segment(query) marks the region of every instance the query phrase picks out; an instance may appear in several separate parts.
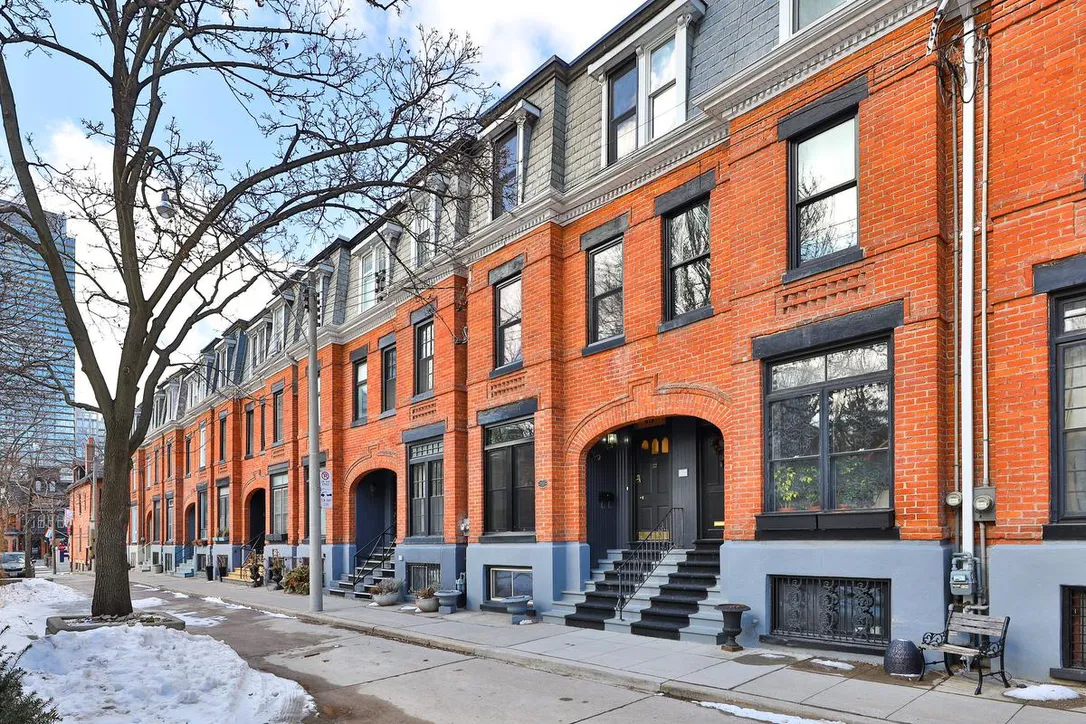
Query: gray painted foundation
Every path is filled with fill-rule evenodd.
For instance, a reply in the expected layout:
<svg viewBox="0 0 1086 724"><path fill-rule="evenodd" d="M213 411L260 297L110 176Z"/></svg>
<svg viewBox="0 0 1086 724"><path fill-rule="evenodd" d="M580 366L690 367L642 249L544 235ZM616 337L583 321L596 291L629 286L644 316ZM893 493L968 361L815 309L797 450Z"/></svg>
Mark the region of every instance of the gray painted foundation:
<svg viewBox="0 0 1086 724"><path fill-rule="evenodd" d="M989 550L989 584L990 614L998 616L1010 616L1006 664L1011 675L1040 680L1048 679L1051 669L1061 667L1061 585L1086 586L1086 542L1068 541L1050 541L1038 545L1008 544L991 546Z"/></svg>
<svg viewBox="0 0 1086 724"><path fill-rule="evenodd" d="M398 545L395 554L395 566L397 578L408 582L407 564L436 564L441 566L441 588L448 590L455 588L456 581L461 571L465 571L466 551L466 544L424 543L413 543L408 540Z"/></svg>
<svg viewBox="0 0 1086 724"><path fill-rule="evenodd" d="M487 590L486 569L493 566L500 567L531 568L533 573L533 598L536 610L542 612L550 609L554 600L561 598L564 590L583 591L584 582L590 575L589 546L585 543L572 542L523 544L505 543L468 544L466 552L467 595L468 608L477 608L486 597Z"/></svg>
<svg viewBox="0 0 1086 724"><path fill-rule="evenodd" d="M744 646L758 646L760 635L768 634L771 626L769 575L848 577L890 579L891 638L903 638L919 641L925 632L942 629L946 616L950 545L937 542L900 541L726 541L721 546L721 590L724 601L750 605L751 611L743 616L743 631L738 641Z"/></svg>

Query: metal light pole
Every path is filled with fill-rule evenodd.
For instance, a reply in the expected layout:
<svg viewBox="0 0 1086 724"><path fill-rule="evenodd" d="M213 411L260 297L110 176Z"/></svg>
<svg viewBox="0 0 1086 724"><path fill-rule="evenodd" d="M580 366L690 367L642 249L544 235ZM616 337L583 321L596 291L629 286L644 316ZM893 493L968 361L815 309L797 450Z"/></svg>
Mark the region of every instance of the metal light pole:
<svg viewBox="0 0 1086 724"><path fill-rule="evenodd" d="M89 566L91 571L94 571L95 535L97 503L97 443L92 447L91 462L91 478L90 482L91 490L91 503L89 524L88 531L88 537L90 552L90 557ZM138 548L137 551L137 565L139 565L138 556Z"/></svg>
<svg viewBox="0 0 1086 724"><path fill-rule="evenodd" d="M309 341L308 358L308 444L309 454L308 477L310 566L309 572L310 600L310 611L315 613L323 611L323 572L320 522L322 513L321 504L319 474L320 470L319 449L318 388L317 329L317 299L316 286L318 279L316 273L310 273L307 294Z"/></svg>

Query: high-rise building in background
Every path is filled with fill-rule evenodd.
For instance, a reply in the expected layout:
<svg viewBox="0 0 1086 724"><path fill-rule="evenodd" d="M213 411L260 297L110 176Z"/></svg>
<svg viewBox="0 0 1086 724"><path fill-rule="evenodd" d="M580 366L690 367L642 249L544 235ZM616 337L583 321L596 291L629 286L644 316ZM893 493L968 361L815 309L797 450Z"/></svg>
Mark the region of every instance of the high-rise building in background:
<svg viewBox="0 0 1086 724"><path fill-rule="evenodd" d="M88 439L93 438L95 442L95 458L101 461L101 451L104 447L105 435L104 419L100 413L90 411L79 408L74 408L74 425L75 435L74 456L77 460L82 459L85 454Z"/></svg>
<svg viewBox="0 0 1086 724"><path fill-rule="evenodd" d="M0 371L5 377L0 395L5 397L0 407L0 419L17 427L33 426L38 432L34 438L38 444L35 464L53 464L70 466L73 452L79 449L75 432L75 410L67 402L74 397L75 357L74 347L52 279L43 260L33 251L9 236L0 236L0 303L7 331L0 334ZM75 241L67 232L65 217L57 214L47 214L70 285L75 286ZM33 239L33 234L22 220L12 215L7 219L13 226L24 228Z"/></svg>

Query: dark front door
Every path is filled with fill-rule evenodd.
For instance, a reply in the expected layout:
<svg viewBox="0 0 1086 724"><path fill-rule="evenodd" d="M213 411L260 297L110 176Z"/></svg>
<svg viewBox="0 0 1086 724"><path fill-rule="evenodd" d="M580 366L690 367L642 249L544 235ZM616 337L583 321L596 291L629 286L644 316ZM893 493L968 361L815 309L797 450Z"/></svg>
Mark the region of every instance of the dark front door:
<svg viewBox="0 0 1086 724"><path fill-rule="evenodd" d="M249 525L248 536L250 540L266 533L266 500L264 490L259 490L254 492L250 498L249 507Z"/></svg>
<svg viewBox="0 0 1086 724"><path fill-rule="evenodd" d="M715 427L704 425L699 430L699 464L698 468L699 502L699 536L703 538L716 539L723 539L724 504L723 447L722 437Z"/></svg>
<svg viewBox="0 0 1086 724"><path fill-rule="evenodd" d="M671 505L670 442L666 428L655 428L641 431L636 447L635 462L634 490L636 498L636 521L635 532L638 540L645 538L665 516Z"/></svg>
<svg viewBox="0 0 1086 724"><path fill-rule="evenodd" d="M195 505L191 505L186 509L185 520L186 542L192 542L196 536L195 513Z"/></svg>

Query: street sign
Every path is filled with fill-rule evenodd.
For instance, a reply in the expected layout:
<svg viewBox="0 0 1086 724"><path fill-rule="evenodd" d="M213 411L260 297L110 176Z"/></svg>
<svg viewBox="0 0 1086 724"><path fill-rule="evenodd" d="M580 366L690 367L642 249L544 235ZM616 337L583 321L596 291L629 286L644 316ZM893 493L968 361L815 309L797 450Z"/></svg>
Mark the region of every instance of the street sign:
<svg viewBox="0 0 1086 724"><path fill-rule="evenodd" d="M321 507L323 509L332 509L332 475L330 471L326 469L322 469L319 474Z"/></svg>

